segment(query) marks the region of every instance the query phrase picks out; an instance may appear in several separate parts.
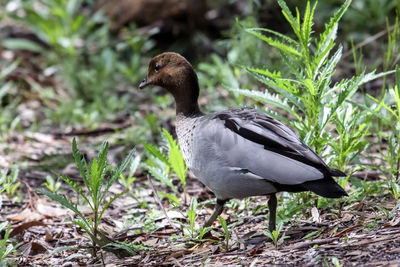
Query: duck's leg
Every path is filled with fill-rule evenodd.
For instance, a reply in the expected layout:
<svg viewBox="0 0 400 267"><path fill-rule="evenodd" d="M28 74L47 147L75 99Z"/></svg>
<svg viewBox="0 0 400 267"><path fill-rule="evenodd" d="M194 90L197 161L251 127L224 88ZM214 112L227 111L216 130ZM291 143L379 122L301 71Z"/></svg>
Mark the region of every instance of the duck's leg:
<svg viewBox="0 0 400 267"><path fill-rule="evenodd" d="M225 200L217 199L214 211L213 213L204 225L204 227L210 227L212 224L222 212L223 210L224 204L226 203L227 199Z"/></svg>
<svg viewBox="0 0 400 267"><path fill-rule="evenodd" d="M270 213L269 218L269 231L273 232L276 228L276 215L277 201L276 194L274 193L270 194L269 193L269 198L268 202L269 212Z"/></svg>

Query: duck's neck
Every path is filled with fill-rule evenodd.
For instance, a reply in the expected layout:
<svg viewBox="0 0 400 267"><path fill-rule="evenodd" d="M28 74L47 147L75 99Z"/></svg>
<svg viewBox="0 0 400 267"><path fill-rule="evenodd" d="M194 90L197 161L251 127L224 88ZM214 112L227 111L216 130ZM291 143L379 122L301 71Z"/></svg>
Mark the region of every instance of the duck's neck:
<svg viewBox="0 0 400 267"><path fill-rule="evenodd" d="M197 102L197 100L194 102L189 102L188 99L175 98L176 106L176 115L179 116L183 116L188 117L201 115L202 113Z"/></svg>
<svg viewBox="0 0 400 267"><path fill-rule="evenodd" d="M191 71L184 77L186 78L180 86L174 90L172 90L175 99L176 105L176 115L182 115L187 117L192 116L198 116L204 114L200 110L198 103L199 91L199 86L197 76L195 72L191 68Z"/></svg>

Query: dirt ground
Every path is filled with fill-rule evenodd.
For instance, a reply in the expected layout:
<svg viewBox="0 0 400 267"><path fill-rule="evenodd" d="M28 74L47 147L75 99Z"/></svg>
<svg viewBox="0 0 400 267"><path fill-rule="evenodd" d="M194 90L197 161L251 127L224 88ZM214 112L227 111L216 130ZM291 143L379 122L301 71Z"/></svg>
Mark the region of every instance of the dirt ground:
<svg viewBox="0 0 400 267"><path fill-rule="evenodd" d="M43 196L36 193L35 188L42 187L45 175L57 173L79 180L78 172L72 163L63 166L62 159L72 159L70 146L72 137L67 135L36 133L26 133L12 137L0 149L3 167L7 167L13 162L24 162L19 175L22 186L19 199L12 201L4 197L0 217L0 221L9 220L12 224L11 236L23 244L18 249L19 255L15 262L20 266L97 266L175 266L263 266L267 265L290 266L362 266L398 266L400 262L400 210L394 210L392 214L386 216L377 210L378 206L390 211L396 206L396 201L385 196L381 198L372 198L349 204L338 213L325 211L320 214L318 210L307 211L303 219L296 219L284 224L282 234L287 237L276 246L263 234L267 227L266 208L256 215L252 215L251 210L266 204L267 199L263 197L252 198L246 211L243 207L244 201L239 202L240 206L226 208L223 214L232 233L227 248L221 226L217 222L208 239L199 243L183 237L181 225L169 221L180 221L187 225L185 220L187 204L175 209L165 201L162 202L170 220L161 212L145 173L137 172L133 192L140 201L135 200L127 194L119 199L106 211L101 224L101 229L109 238L129 243L134 242L145 247L136 251L137 256L119 257L112 252L102 251L98 259L93 259L87 247L89 243L85 233L68 220L73 217L70 212ZM212 193L193 177L188 178L188 195L202 201L213 198ZM201 225L212 211L213 201L209 205L199 208L196 224ZM106 137L103 136L87 135L85 143L94 143ZM111 146L109 156L111 163L122 146ZM79 147L91 158L96 152L83 145ZM111 193L119 193L124 189L118 184L111 188ZM119 136L114 134L107 137L111 144ZM62 191L72 198L73 192L64 187ZM158 184L153 183L157 190L166 190ZM149 209L143 209L141 202L147 203ZM142 219L150 216L150 222ZM84 212L87 207L80 207Z"/></svg>

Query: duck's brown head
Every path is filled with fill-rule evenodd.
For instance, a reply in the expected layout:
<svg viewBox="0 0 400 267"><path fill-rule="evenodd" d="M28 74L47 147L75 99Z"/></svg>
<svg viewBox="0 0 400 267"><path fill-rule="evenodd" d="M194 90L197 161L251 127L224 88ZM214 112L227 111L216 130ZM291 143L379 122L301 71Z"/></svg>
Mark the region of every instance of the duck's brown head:
<svg viewBox="0 0 400 267"><path fill-rule="evenodd" d="M142 89L150 85L159 86L164 88L170 92L174 96L176 104L177 114L182 113L187 114L200 112L198 106L197 101L199 94L199 88L197 76L189 62L182 56L176 53L170 52L166 52L152 58L149 64L147 77L140 83L139 88Z"/></svg>

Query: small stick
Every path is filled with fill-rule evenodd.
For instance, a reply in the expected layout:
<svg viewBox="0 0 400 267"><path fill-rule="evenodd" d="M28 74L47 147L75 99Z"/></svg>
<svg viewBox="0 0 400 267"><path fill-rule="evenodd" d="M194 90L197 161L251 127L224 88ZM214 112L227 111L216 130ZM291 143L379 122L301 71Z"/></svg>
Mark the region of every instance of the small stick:
<svg viewBox="0 0 400 267"><path fill-rule="evenodd" d="M335 241L339 239L338 237L332 237L330 238L320 239L310 240L298 243L292 247L288 248L288 250L299 249L304 248L315 245L319 245L329 243Z"/></svg>
<svg viewBox="0 0 400 267"><path fill-rule="evenodd" d="M33 210L36 210L36 205L33 197L32 196L32 191L33 193L34 194L36 199L38 199L38 197L35 191L33 190L32 189L28 183L24 181L22 181L25 185L27 188L27 193L29 198L29 202L28 206Z"/></svg>
<svg viewBox="0 0 400 267"><path fill-rule="evenodd" d="M363 41L359 43L354 47L354 51L376 40L383 36L388 32L392 31L393 30L395 25L391 25L388 29L381 31L376 34L369 37ZM348 50L347 52L343 53L343 58L348 56L349 55L353 53L352 50Z"/></svg>
<svg viewBox="0 0 400 267"><path fill-rule="evenodd" d="M177 230L182 230L178 228L172 223L172 222L169 217L165 209L162 204L160 199L149 175L147 175L147 177L149 181L152 188L154 194L154 198L159 205L167 219L170 224L173 228Z"/></svg>

